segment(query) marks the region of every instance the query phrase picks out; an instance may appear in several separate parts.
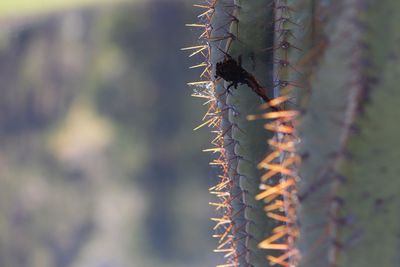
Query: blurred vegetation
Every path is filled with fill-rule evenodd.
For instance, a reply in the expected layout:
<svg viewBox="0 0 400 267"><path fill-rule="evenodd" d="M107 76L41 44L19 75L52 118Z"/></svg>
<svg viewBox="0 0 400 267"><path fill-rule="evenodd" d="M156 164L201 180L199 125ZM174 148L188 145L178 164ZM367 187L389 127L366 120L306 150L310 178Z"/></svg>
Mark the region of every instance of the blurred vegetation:
<svg viewBox="0 0 400 267"><path fill-rule="evenodd" d="M0 78L2 82L2 97L0 101L0 164L2 168L0 183L0 267L63 267L198 266L213 265L216 260L211 251L212 244L209 217L212 212L207 204L209 200L207 189L214 181L208 170L208 157L201 152L208 139L205 129L193 134L192 130L200 121L203 112L198 101L190 97L190 91L184 84L195 78L196 73L186 69L190 61L178 49L193 42L195 34L190 35L184 25L195 17L188 2L163 1L141 4L133 3L97 8L89 8L27 19L23 17L7 21L7 28L0 33Z"/></svg>
<svg viewBox="0 0 400 267"><path fill-rule="evenodd" d="M60 11L64 11L71 8L75 9L85 7L103 4L101 5L122 2L128 2L128 0L69 0L65 1L59 0L60 1L48 0L5 0L0 2L0 18L4 20L5 18L9 19L12 17L31 16L47 14L53 12ZM130 2L140 3L144 3L146 0L130 0Z"/></svg>

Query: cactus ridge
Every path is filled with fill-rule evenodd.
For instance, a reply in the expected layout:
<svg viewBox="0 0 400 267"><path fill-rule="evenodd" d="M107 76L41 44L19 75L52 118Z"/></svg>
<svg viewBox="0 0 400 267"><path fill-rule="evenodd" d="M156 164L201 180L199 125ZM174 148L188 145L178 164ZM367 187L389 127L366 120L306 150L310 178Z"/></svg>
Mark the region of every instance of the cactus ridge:
<svg viewBox="0 0 400 267"><path fill-rule="evenodd" d="M287 267L297 266L300 256L296 246L296 242L299 232L296 212L298 204L297 193L297 184L299 180L297 168L301 160L296 148L298 141L295 125L299 113L290 101L292 93L300 87L296 81L290 81L292 71L299 72L295 66L295 62L290 62L289 53L293 50L302 51L295 44L296 39L293 33L293 28L301 26L293 20L291 15L294 10L290 1L280 0L274 0L271 5L274 10L274 21L275 35L273 47L264 50L271 50L273 54L274 74L274 80L273 84L276 97L261 107L269 109L264 114L248 116L250 120L261 118L270 120L263 127L275 134L268 142L272 150L257 166L267 171L261 176L260 193L256 195L256 199L265 202L264 210L268 218L276 221L276 225L271 234L259 244L259 248L275 251L266 257L270 265L277 265ZM279 109L271 111L271 106Z"/></svg>
<svg viewBox="0 0 400 267"><path fill-rule="evenodd" d="M241 189L238 181L240 176L237 171L237 164L239 157L234 152L234 148L239 142L232 137L232 132L239 127L227 119L227 113L234 112L234 107L226 103L227 91L221 79L217 79L212 73L212 59L223 56L220 52L227 48L236 36L228 31L224 31L236 18L234 13L236 8L232 0L212 0L204 3L193 5L202 11L198 16L199 22L186 26L203 29L199 36L201 44L181 49L191 51L190 57L200 54L204 61L190 68L202 68L199 80L187 84L196 88L192 96L204 99L208 108L201 124L195 130L206 126L212 129L215 136L211 142L212 148L203 150L217 155L209 164L222 170L218 176L218 183L208 191L218 199L214 202L209 203L216 209L218 216L210 219L215 222L213 237L217 239L218 244L214 252L221 253L226 261L216 267L252 266L246 262L247 251L245 244L249 235L246 231L244 216L245 205L243 199L246 192Z"/></svg>

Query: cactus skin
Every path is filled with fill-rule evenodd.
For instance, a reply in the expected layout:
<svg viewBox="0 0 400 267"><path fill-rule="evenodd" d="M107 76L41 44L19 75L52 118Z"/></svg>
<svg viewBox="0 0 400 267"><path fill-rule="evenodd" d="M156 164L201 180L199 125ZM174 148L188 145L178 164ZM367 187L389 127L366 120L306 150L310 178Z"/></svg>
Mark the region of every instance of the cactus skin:
<svg viewBox="0 0 400 267"><path fill-rule="evenodd" d="M301 204L298 213L301 229L298 245L304 257L299 266L317 267L321 266L340 267L399 266L400 260L397 252L399 244L399 217L400 203L396 196L400 185L395 173L397 169L391 162L400 154L396 146L396 140L399 135L399 126L391 122L400 111L395 103L399 96L396 86L399 68L395 61L388 59L387 54L399 52L394 39L400 37L395 28L399 21L400 4L395 1L333 1L328 8L337 12L320 28L329 41L317 66L314 66L310 81L312 94L307 96L306 114L301 118L300 135L302 142L299 147L300 153L308 153L308 158L303 160L300 170L301 179L299 194ZM375 77L379 77L378 85L374 83ZM388 11L394 15L388 16Z"/></svg>
<svg viewBox="0 0 400 267"><path fill-rule="evenodd" d="M326 24L321 27L322 35L327 36L328 44L323 54L319 60L319 64L313 69L309 82L311 94L304 90L302 98L307 99L305 108L306 112L300 120L299 134L301 139L301 143L298 148L300 154L309 156L302 163L299 171L301 178L299 186L299 197L301 204L298 211L298 216L300 224L300 236L298 244L303 258L299 266L334 266L337 252L334 243L337 238L336 228L338 203L337 190L340 176L337 166L343 155L343 146L347 139L355 111L357 91L361 91L358 86L351 86L353 79L359 76L359 71L352 66L360 60L358 54L351 53L359 36L356 34L343 38L349 30L355 30L349 22L355 16L351 10L342 8L334 17L330 18Z"/></svg>
<svg viewBox="0 0 400 267"><path fill-rule="evenodd" d="M271 138L271 134L263 130L262 121L251 122L246 119L247 115L259 112L259 106L263 103L261 98L254 93L247 85L241 85L226 97L228 104L234 107L235 111L229 113L229 119L233 125L237 125L232 134L232 138L236 140L235 153L238 158L237 172L240 176L239 181L245 207L244 213L246 238L245 245L246 255L244 263L238 266L266 266L266 251L259 249L258 244L262 239L269 235L275 223L265 218L262 204L253 197L259 192L260 177L262 173L257 169L257 165L268 152L268 148L265 140ZM227 51L233 58L242 57L243 68L250 72L258 81L262 85L268 89L271 97L272 95L271 65L264 64L271 61L271 53L262 51L265 47L272 46L272 29L271 24L272 12L265 0L245 1L234 1L237 8L235 14L237 20L232 23L230 31L237 36L237 40L233 40Z"/></svg>

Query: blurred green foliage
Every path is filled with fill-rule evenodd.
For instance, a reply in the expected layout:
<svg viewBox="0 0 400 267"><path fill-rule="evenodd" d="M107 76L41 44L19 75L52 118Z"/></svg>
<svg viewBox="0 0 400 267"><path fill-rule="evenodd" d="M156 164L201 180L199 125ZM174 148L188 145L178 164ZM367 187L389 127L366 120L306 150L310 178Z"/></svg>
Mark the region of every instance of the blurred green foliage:
<svg viewBox="0 0 400 267"><path fill-rule="evenodd" d="M0 2L0 18L12 18L24 16L33 16L47 14L54 12L64 11L68 9L75 9L90 6L103 4L108 4L120 2L126 2L129 0L60 0L56 1L50 0L5 0ZM143 0L130 0L130 2L141 3L146 2Z"/></svg>
<svg viewBox="0 0 400 267"><path fill-rule="evenodd" d="M203 112L198 101L190 97L190 91L184 83L195 79L196 73L186 69L190 60L178 50L195 39L183 25L195 17L188 3L163 1L144 4L131 3L112 7L79 10L55 15L10 21L6 30L0 34L0 75L2 90L0 121L1 144L0 163L3 171L0 181L0 267L92 266L198 266L211 265L216 261L211 251L212 244L209 217L212 212L208 205L207 189L214 181L208 170L208 157L200 152L208 138L205 130L193 134L192 129L199 123Z"/></svg>

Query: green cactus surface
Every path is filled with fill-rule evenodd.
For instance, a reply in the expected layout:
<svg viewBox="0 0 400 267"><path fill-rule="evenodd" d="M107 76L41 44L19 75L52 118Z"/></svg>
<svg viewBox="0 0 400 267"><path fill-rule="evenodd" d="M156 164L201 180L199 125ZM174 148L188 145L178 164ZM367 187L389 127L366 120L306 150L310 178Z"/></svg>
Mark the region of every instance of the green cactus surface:
<svg viewBox="0 0 400 267"><path fill-rule="evenodd" d="M263 129L263 121L248 121L246 116L259 112L259 108L263 101L247 84L243 84L229 90L233 91L227 96L227 104L235 109L229 115L230 122L237 127L233 128L232 137L236 142L234 153L238 160L237 170L240 188L243 193L242 200L244 204L244 229L246 237L244 250L247 251L244 264L238 266L260 266L266 263L266 251L258 248L258 243L269 234L275 223L271 220L265 220L262 202L257 201L254 197L259 191L260 177L262 173L256 166L262 160L268 152L267 140L273 135ZM257 79L258 83L264 87L265 92L272 97L272 82L271 78L272 64L265 64L272 61L271 53L262 50L272 45L271 9L266 6L264 1L235 1L236 8L235 16L237 20L232 22L230 30L237 38L232 41L226 52L235 59L241 58L242 67ZM225 81L226 86L230 83Z"/></svg>
<svg viewBox="0 0 400 267"><path fill-rule="evenodd" d="M365 51L365 58L370 61L370 65L366 66L366 73L362 81L364 85L362 93L359 97L360 103L354 122L355 133L349 138L345 148L349 157L341 163L339 170L346 179L338 189L338 196L342 199L343 207L339 214L347 221L338 226L338 233L341 246L338 253L337 266L350 266L354 267L369 266L385 266L392 267L400 265L400 256L398 252L400 245L400 198L399 194L400 182L398 175L400 168L396 163L400 156L399 142L400 126L397 122L400 115L400 92L398 88L400 80L400 66L399 62L400 50L398 43L400 33L397 28L400 22L400 2L387 0L378 2L372 1L367 1L368 7L362 14L362 19L368 28L363 35L363 40L369 49Z"/></svg>

